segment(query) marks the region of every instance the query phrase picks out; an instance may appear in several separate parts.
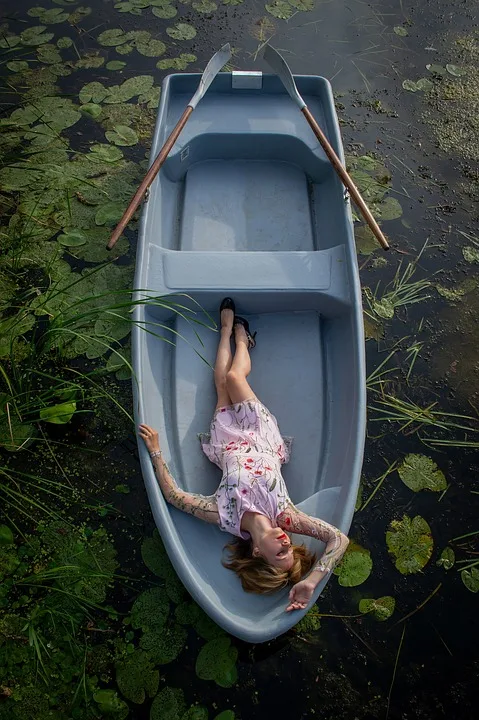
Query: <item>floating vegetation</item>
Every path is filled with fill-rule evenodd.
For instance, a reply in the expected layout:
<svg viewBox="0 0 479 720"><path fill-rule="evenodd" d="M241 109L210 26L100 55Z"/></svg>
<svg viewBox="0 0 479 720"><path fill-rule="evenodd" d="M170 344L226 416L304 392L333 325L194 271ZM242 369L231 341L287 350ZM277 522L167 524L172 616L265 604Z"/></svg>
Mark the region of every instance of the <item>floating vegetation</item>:
<svg viewBox="0 0 479 720"><path fill-rule="evenodd" d="M372 570L373 564L370 551L354 542L350 543L343 558L333 572L338 576L338 581L341 586L348 587L354 587L362 584L369 576Z"/></svg>
<svg viewBox="0 0 479 720"><path fill-rule="evenodd" d="M394 26L393 29L394 33L399 36L402 37L408 36L408 32L406 28L403 26Z"/></svg>
<svg viewBox="0 0 479 720"><path fill-rule="evenodd" d="M197 58L196 55L188 53L181 53L178 57L174 58L165 58L157 62L156 67L161 70L173 68L179 70L185 70L189 64L196 62Z"/></svg>
<svg viewBox="0 0 479 720"><path fill-rule="evenodd" d="M479 567L472 567L470 570L466 569L462 570L461 575L462 582L469 591L475 593L479 592Z"/></svg>
<svg viewBox="0 0 479 720"><path fill-rule="evenodd" d="M419 91L424 92L430 91L434 86L433 82L427 78L421 78L415 82L409 79L404 80L402 84L403 89L414 93Z"/></svg>
<svg viewBox="0 0 479 720"><path fill-rule="evenodd" d="M379 293L380 284L379 282L374 291L367 287L364 288L363 293L366 299L368 305L369 311L365 311L373 320L386 319L392 319L397 309L424 301L431 296L426 293L432 285L431 281L427 280L411 281L416 269L417 261L408 263L404 269L400 262L393 281L386 286L383 292Z"/></svg>
<svg viewBox="0 0 479 720"><path fill-rule="evenodd" d="M107 47L114 47L118 54L125 55L136 49L138 53L147 57L157 57L162 55L166 51L166 47L165 43L158 39L152 38L148 31L133 31L125 32L119 28L117 29L108 29L101 33L97 38L99 43Z"/></svg>
<svg viewBox="0 0 479 720"><path fill-rule="evenodd" d="M190 40L197 36L196 29L191 25L187 23L183 23L179 22L172 26L166 28L166 33L172 38L176 40Z"/></svg>
<svg viewBox="0 0 479 720"><path fill-rule="evenodd" d="M298 11L310 11L314 9L314 0L275 0L271 3L265 5L265 9L273 16L279 19L288 20Z"/></svg>
<svg viewBox="0 0 479 720"><path fill-rule="evenodd" d="M388 549L394 560L396 568L403 574L417 573L426 565L431 556L434 544L430 528L425 519L418 515L412 518L404 514L402 520L393 520L386 534L386 542Z"/></svg>
<svg viewBox="0 0 479 720"><path fill-rule="evenodd" d="M375 619L381 622L388 620L394 612L395 608L395 598L391 596L384 596L377 599L368 598L368 599L365 598L359 601L359 609L360 613L372 615L371 616Z"/></svg>
<svg viewBox="0 0 479 720"><path fill-rule="evenodd" d="M199 678L205 680L212 680L222 687L229 688L236 682L237 678L236 662L238 654L237 649L232 645L229 637L220 637L207 642L201 649L196 661L196 673Z"/></svg>
<svg viewBox="0 0 479 720"><path fill-rule="evenodd" d="M398 473L403 483L414 492L418 492L424 489L436 492L443 491L447 486L447 482L443 472L439 469L434 461L427 456L415 454L408 454L398 466Z"/></svg>
<svg viewBox="0 0 479 720"><path fill-rule="evenodd" d="M446 570L450 569L454 566L455 562L455 554L454 550L450 547L445 547L442 552L440 556L436 563L437 566L442 567Z"/></svg>

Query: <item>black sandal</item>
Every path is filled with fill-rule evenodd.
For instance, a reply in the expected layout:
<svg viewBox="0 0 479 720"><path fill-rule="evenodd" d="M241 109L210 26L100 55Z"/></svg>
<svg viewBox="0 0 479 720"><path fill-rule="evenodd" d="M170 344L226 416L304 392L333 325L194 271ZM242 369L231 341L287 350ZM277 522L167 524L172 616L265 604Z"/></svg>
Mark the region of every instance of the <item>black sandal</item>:
<svg viewBox="0 0 479 720"><path fill-rule="evenodd" d="M250 330L248 321L242 317L238 316L235 316L233 325L233 329L237 325L241 325L244 327L248 341L249 345L249 349L255 348L256 343L255 338L258 332L251 333Z"/></svg>

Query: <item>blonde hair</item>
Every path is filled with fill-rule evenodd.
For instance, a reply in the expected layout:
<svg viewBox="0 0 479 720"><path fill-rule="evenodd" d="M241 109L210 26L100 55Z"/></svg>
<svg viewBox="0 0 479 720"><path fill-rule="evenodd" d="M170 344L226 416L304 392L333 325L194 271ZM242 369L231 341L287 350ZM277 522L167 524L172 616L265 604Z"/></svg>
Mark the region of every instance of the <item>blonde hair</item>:
<svg viewBox="0 0 479 720"><path fill-rule="evenodd" d="M225 546L230 556L228 560L223 560L223 565L227 568L234 571L239 577L244 591L260 594L271 594L291 584L299 582L304 575L311 570L316 560L316 555L308 550L304 545L292 545L294 560L292 567L287 571L272 565L261 557L253 557L252 552L252 541L238 538Z"/></svg>

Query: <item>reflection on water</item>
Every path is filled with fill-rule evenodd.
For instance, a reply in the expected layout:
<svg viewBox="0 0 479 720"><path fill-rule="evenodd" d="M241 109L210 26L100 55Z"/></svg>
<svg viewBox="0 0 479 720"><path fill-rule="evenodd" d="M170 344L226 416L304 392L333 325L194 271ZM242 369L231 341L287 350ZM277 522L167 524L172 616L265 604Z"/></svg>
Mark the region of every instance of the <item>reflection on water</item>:
<svg viewBox="0 0 479 720"><path fill-rule="evenodd" d="M349 166L394 247L385 257L359 226L359 262L369 307L367 352L371 405L362 497L350 536L372 554L373 572L362 586L342 587L333 578L318 605L315 615L289 635L259 648L215 638L215 631L189 604L166 567L142 551L152 582L168 587L162 602L172 602L167 642L157 620L139 615L131 626L100 613L79 630L88 662L74 671L58 693L87 675L86 692L92 711L79 704L71 717L125 717L127 698L130 718L148 718L151 697L156 695L151 718L179 718L195 702L208 709L210 719L230 708L237 718L260 718L283 712L295 718L472 717L475 611L475 536L460 537L477 530L474 444L477 440L477 225L477 74L479 39L471 29L474 3L452 6L444 0L431 0L418 6L405 0L348 0L202 1L137 0L93 3L83 7L73 0L45 0L44 7L6 3L1 36L4 120L16 110L15 123L3 123L1 298L31 303L20 294L35 286L43 299L52 275L71 305L75 294L64 279L106 259L100 247L142 174L162 76L168 71L198 71L221 43L233 42L232 68L266 70L260 53L267 40L279 48L296 74L321 74L332 80ZM95 400L95 415L76 415L70 426L44 424L35 444L5 460L17 472L32 472L32 461L42 474L78 484L86 494L66 500L68 518L87 525L81 548L87 565L93 548L90 531L102 522L119 552L119 573L139 578L146 571L139 559L139 547L153 529L129 427L110 398L129 406L128 359L104 355L97 327L87 338L62 345L67 363L83 370L91 363L109 362L106 384L110 394ZM385 533L403 516L428 522L435 547L422 572L401 575L388 552ZM410 454L430 456L446 476L447 490L414 492L402 482L394 466ZM30 711L20 695L32 681L25 654L13 668L6 662L8 711L13 718L48 717L44 695ZM130 275L111 271L95 275L82 296L127 287ZM383 622L359 611L361 599L394 597L395 613ZM116 582L111 604L129 615L139 587ZM101 319L106 332L124 346L129 327L125 317ZM20 336L33 328L35 317L31 306L15 339L15 362L24 363L26 347ZM410 529L399 537L407 557L420 555L425 533L416 534ZM17 542L37 524L8 507ZM22 146L35 158L35 168L15 167ZM60 308L56 294L49 297L41 317L51 318ZM220 662L211 673L203 648L208 641ZM400 286L404 302L397 302L397 281L410 262L415 270ZM6 423L7 433L21 447L23 427ZM456 565L436 564L447 546L454 550ZM117 265L132 264L133 256L124 240ZM3 632L2 642L23 631L20 623ZM133 689L122 678L130 654ZM42 537L49 559L55 561L50 537ZM23 617L31 617L31 608L17 597ZM0 344L9 373L9 344ZM7 577L17 561L9 548ZM59 525L55 537L69 537L69 529ZM4 612L16 612L11 598L3 604ZM448 412L469 416L468 421L443 415ZM13 332L2 318L3 336ZM102 452L93 456L72 445ZM141 676L150 678L138 695ZM440 428L433 412L443 412ZM418 296L413 283L424 283Z"/></svg>

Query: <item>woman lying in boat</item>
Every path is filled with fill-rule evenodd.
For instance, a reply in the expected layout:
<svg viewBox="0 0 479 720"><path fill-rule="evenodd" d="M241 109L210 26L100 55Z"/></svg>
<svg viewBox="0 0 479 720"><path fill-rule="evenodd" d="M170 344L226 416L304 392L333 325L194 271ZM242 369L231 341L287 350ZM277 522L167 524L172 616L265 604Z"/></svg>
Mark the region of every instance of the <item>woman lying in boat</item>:
<svg viewBox="0 0 479 720"><path fill-rule="evenodd" d="M289 451L281 435L275 418L257 398L247 380L251 369L250 350L256 344L247 321L235 315L235 307L232 298L225 298L220 307L221 334L214 371L217 394L217 405L211 425L209 440L202 443L203 451L222 471L222 479L215 494L208 497L183 491L178 487L162 457L157 431L147 425L140 425L139 432L151 456L157 478L166 500L179 509L207 522L219 525L222 530L236 536L236 540L227 545L230 556L224 565L237 573L246 592L271 593L293 583L286 611L305 609L322 577L331 572L346 550L348 538L336 528L323 521L300 512L291 502L281 471L281 465L289 460ZM327 545L319 561L304 545L293 545L289 533L316 537ZM232 334L236 345L234 358L231 349Z"/></svg>

